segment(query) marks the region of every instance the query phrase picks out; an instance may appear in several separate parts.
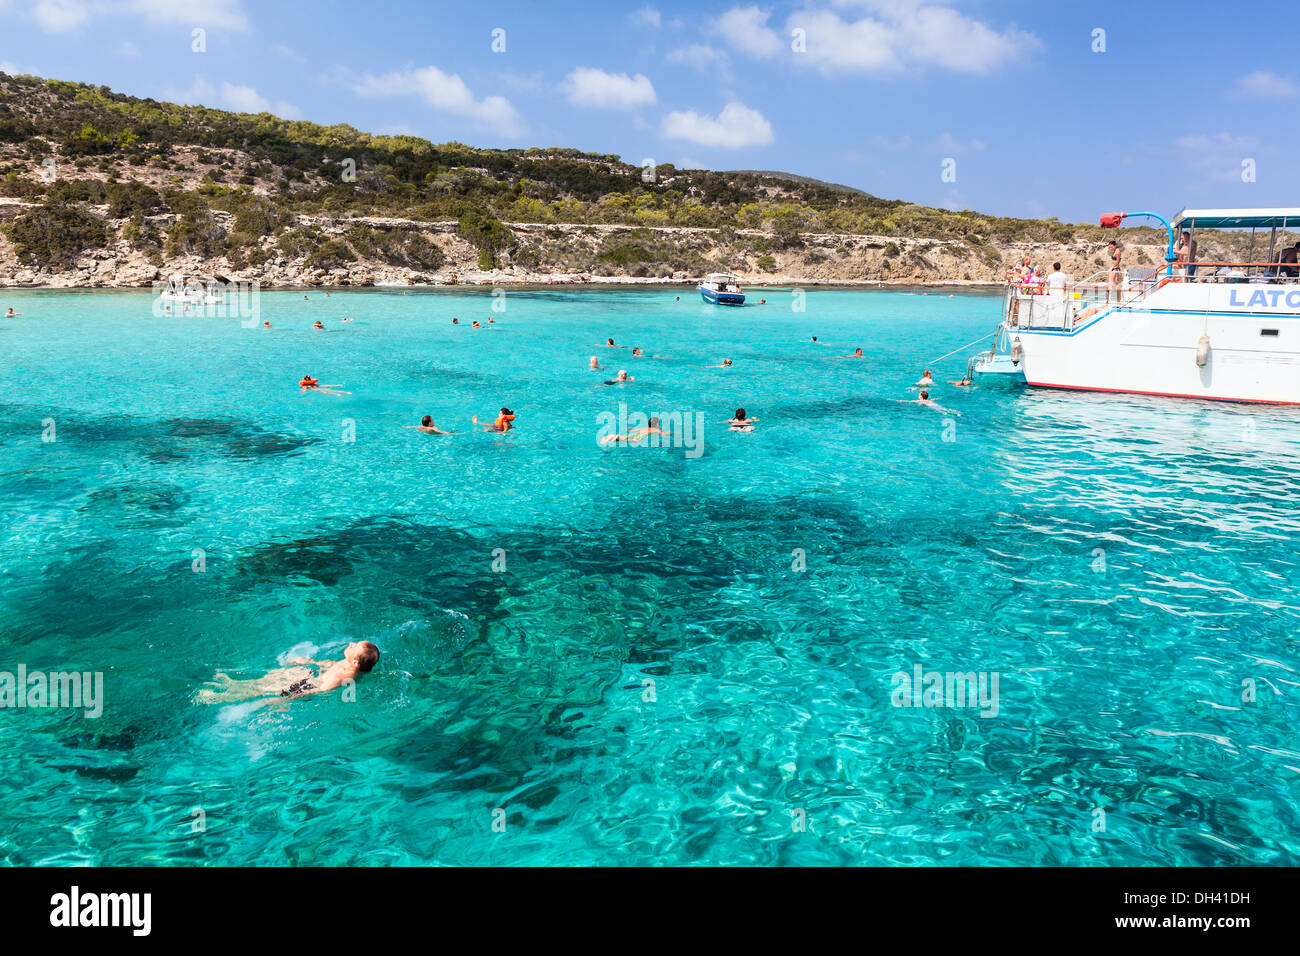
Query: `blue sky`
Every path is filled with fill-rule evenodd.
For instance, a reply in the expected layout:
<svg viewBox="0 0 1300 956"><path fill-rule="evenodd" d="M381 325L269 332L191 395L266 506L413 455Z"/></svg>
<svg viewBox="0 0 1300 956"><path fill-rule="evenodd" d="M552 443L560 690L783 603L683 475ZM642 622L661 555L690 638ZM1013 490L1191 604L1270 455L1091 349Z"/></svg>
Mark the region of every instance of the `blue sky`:
<svg viewBox="0 0 1300 956"><path fill-rule="evenodd" d="M0 0L0 69L100 84L134 95L286 116L487 146L560 146L713 169L780 169L855 186L884 197L999 214L1095 221L1103 211L1239 205L1297 205L1296 148L1300 143L1300 65L1294 56L1300 5L1232 7L1210 2L1074 3L995 0L807 0L793 3L571 2L260 2L235 0ZM203 29L204 51L195 53L194 29ZM1253 181L1243 181L1243 162L1253 167Z"/></svg>

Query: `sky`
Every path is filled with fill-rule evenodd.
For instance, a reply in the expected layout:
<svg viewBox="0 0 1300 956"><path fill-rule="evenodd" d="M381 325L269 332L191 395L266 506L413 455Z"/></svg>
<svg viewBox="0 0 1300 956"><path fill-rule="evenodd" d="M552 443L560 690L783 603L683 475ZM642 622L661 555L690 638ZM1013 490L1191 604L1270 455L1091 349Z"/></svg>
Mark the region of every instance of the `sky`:
<svg viewBox="0 0 1300 956"><path fill-rule="evenodd" d="M691 168L781 170L853 186L886 198L1001 215L1095 222L1102 212L1147 210L1170 215L1185 207L1300 205L1296 177L1300 127L1299 3L1237 8L1199 0L1116 3L992 0L800 0L790 3L549 0L538 2L358 0L0 0L0 70L109 86L130 95L292 118L488 147L562 146Z"/></svg>

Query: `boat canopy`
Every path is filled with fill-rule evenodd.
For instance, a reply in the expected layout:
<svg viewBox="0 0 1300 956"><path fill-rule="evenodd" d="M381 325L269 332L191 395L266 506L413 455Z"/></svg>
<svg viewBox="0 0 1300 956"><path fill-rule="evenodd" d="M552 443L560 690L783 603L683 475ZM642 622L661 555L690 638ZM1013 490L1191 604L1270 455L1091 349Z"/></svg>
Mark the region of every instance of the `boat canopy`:
<svg viewBox="0 0 1300 956"><path fill-rule="evenodd" d="M738 276L726 273L713 273L706 276L706 281L719 282L738 282Z"/></svg>
<svg viewBox="0 0 1300 956"><path fill-rule="evenodd" d="M1280 207L1276 208L1184 209L1173 221L1174 229L1187 228L1215 229L1293 227L1300 228L1300 207Z"/></svg>

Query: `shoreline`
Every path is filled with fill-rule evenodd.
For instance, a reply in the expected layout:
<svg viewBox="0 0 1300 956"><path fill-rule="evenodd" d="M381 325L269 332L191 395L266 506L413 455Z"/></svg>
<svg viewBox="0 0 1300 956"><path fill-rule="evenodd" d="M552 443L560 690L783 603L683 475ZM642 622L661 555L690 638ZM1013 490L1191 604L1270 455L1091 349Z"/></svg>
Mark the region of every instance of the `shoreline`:
<svg viewBox="0 0 1300 956"><path fill-rule="evenodd" d="M699 281L643 277L611 276L590 276L583 278L557 276L548 278L479 278L449 282L417 283L367 283L363 284L303 283L271 284L258 282L260 291L305 291L313 290L344 291L446 291L464 288L483 290L498 288L541 290L552 288L613 288L625 286L695 290ZM744 289L842 288L847 289L874 289L925 288L995 290L1006 285L1001 281L956 279L916 280L819 279L813 278L776 277L771 280L749 282ZM0 283L1 291L151 291L154 284L61 285L46 283Z"/></svg>

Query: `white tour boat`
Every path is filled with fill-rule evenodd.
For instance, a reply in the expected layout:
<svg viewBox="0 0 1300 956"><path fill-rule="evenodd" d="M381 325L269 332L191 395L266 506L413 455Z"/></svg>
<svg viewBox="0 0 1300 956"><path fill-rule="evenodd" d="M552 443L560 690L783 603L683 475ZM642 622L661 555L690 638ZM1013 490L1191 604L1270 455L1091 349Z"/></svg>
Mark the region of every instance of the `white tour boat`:
<svg viewBox="0 0 1300 956"><path fill-rule="evenodd" d="M1153 213L1116 213L1103 217L1101 225L1115 227L1127 216L1149 216L1160 220L1170 232L1165 266L1113 275L1109 269L1059 290L1017 285L1009 287L993 350L973 359L976 374L1020 376L1030 386L1263 403L1300 404L1300 271L1288 251L1287 229L1300 240L1300 208L1185 210L1170 223ZM1250 260L1256 260L1253 237L1262 229L1269 235L1269 250L1260 262L1180 261L1173 250L1176 233L1199 229L1252 229Z"/></svg>

